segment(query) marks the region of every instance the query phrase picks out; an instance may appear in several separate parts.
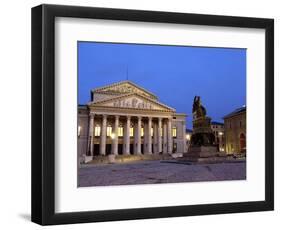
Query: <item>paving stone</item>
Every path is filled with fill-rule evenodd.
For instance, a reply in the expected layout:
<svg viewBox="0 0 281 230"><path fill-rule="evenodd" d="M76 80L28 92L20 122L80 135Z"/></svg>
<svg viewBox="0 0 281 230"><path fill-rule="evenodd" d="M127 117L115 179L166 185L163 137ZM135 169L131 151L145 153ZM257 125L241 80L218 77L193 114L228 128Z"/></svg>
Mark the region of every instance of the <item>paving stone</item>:
<svg viewBox="0 0 281 230"><path fill-rule="evenodd" d="M103 164L95 165L95 164L79 167L78 186L82 187L93 186L127 185L141 184L168 183L193 182L204 181L240 180L246 180L246 162L210 164L176 164L167 162L155 161L141 161L141 162L114 164Z"/></svg>

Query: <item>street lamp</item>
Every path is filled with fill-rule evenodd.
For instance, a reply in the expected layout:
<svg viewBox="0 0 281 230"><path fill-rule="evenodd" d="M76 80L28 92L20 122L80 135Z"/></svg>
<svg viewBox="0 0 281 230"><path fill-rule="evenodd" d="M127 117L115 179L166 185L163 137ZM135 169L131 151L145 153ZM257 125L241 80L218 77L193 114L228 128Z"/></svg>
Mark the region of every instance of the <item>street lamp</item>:
<svg viewBox="0 0 281 230"><path fill-rule="evenodd" d="M190 139L190 134L186 134L186 140L189 141Z"/></svg>

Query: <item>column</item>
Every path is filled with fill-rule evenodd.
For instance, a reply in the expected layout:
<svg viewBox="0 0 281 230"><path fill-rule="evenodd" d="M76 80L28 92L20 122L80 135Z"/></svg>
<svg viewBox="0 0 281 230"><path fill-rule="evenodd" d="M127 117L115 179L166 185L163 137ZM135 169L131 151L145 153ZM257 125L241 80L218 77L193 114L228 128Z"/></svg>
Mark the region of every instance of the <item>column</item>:
<svg viewBox="0 0 281 230"><path fill-rule="evenodd" d="M184 120L182 123L183 128L182 126L183 130L183 152L187 152L186 143L186 125Z"/></svg>
<svg viewBox="0 0 281 230"><path fill-rule="evenodd" d="M171 118L168 119L167 130L168 144L167 143L168 147L168 153L172 153L172 131Z"/></svg>
<svg viewBox="0 0 281 230"><path fill-rule="evenodd" d="M106 155L106 136L107 120L107 115L103 115L102 120L101 134L100 143L100 154L102 155Z"/></svg>
<svg viewBox="0 0 281 230"><path fill-rule="evenodd" d="M163 151L162 148L162 137L163 133L161 133L162 127L162 118L158 118L158 153L161 153Z"/></svg>
<svg viewBox="0 0 281 230"><path fill-rule="evenodd" d="M153 124L153 153L158 153L158 149L157 145L158 139L157 124L155 121Z"/></svg>
<svg viewBox="0 0 281 230"><path fill-rule="evenodd" d="M137 154L137 140L138 142L137 138L138 140L137 135L137 130L138 132L137 128L138 122L134 122L133 127L134 127L133 134L133 139L134 137L133 144L133 154Z"/></svg>
<svg viewBox="0 0 281 230"><path fill-rule="evenodd" d="M125 154L130 154L130 116L127 116L126 126L125 139Z"/></svg>
<svg viewBox="0 0 281 230"><path fill-rule="evenodd" d="M90 113L90 121L89 125L88 138L89 138L88 141L88 152L92 157L94 153L94 114Z"/></svg>
<svg viewBox="0 0 281 230"><path fill-rule="evenodd" d="M147 142L148 136L148 125L146 121L144 121L144 134L143 138L144 144L143 152L146 153L148 152L147 148L148 148Z"/></svg>
<svg viewBox="0 0 281 230"><path fill-rule="evenodd" d="M141 121L142 119L139 115L138 119L137 128L137 154L141 154Z"/></svg>
<svg viewBox="0 0 281 230"><path fill-rule="evenodd" d="M118 155L118 134L119 120L119 116L117 115L115 116L114 131L113 130L114 134L112 142L112 154L117 155Z"/></svg>
<svg viewBox="0 0 281 230"><path fill-rule="evenodd" d="M163 127L163 153L166 154L167 152L167 124L168 123L164 122Z"/></svg>
<svg viewBox="0 0 281 230"><path fill-rule="evenodd" d="M152 152L152 138L151 133L152 135L151 131L152 125L152 118L150 117L148 117L148 130L147 134L148 132L147 141L147 146L148 144L147 150L148 154L151 154Z"/></svg>

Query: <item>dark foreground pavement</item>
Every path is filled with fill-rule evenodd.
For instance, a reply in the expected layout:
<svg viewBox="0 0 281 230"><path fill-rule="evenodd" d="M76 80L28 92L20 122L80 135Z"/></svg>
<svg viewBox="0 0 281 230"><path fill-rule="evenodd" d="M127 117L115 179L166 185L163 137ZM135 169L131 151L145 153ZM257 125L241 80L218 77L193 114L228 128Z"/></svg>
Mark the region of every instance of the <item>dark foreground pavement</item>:
<svg viewBox="0 0 281 230"><path fill-rule="evenodd" d="M78 187L93 186L123 185L144 184L168 183L187 182L210 181L233 180L242 180L246 179L246 163L244 162L223 163L215 164L180 164L171 162L159 161L140 161L140 162L116 164L102 164L97 165L93 164L89 165L84 165L79 168L78 175Z"/></svg>

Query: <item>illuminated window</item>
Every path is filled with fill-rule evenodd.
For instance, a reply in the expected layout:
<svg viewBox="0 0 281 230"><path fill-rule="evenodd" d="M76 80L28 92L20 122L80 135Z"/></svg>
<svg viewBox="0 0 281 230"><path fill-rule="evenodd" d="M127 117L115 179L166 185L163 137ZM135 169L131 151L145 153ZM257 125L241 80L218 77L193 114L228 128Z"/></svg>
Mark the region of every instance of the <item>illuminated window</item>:
<svg viewBox="0 0 281 230"><path fill-rule="evenodd" d="M142 126L141 131L141 137L145 136L144 135L144 128Z"/></svg>
<svg viewBox="0 0 281 230"><path fill-rule="evenodd" d="M123 127L118 127L118 136L121 137L123 136Z"/></svg>
<svg viewBox="0 0 281 230"><path fill-rule="evenodd" d="M172 136L175 137L177 136L177 129L178 128L174 127L172 129Z"/></svg>
<svg viewBox="0 0 281 230"><path fill-rule="evenodd" d="M163 135L163 128L161 126L160 133L161 138Z"/></svg>
<svg viewBox="0 0 281 230"><path fill-rule="evenodd" d="M151 136L153 136L153 128L151 128Z"/></svg>
<svg viewBox="0 0 281 230"><path fill-rule="evenodd" d="M106 131L106 135L109 136L111 136L112 132L112 127L110 126L108 126Z"/></svg>
<svg viewBox="0 0 281 230"><path fill-rule="evenodd" d="M134 129L133 127L130 127L129 134L130 137L133 137Z"/></svg>
<svg viewBox="0 0 281 230"><path fill-rule="evenodd" d="M95 136L100 136L101 131L101 127L99 126L95 126Z"/></svg>

